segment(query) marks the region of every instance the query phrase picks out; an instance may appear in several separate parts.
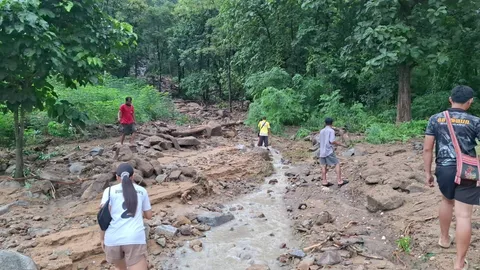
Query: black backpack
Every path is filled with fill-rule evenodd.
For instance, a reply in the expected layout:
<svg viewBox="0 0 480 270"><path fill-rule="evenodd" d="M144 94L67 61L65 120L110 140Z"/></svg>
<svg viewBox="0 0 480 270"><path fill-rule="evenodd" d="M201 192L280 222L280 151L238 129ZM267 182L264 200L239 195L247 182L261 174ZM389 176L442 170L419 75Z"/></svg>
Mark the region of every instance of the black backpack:
<svg viewBox="0 0 480 270"><path fill-rule="evenodd" d="M97 220L100 227L102 231L106 231L109 226L112 219L112 217L109 209L110 195L110 191L111 187L109 187L109 194L108 199L101 209L100 210L97 215Z"/></svg>

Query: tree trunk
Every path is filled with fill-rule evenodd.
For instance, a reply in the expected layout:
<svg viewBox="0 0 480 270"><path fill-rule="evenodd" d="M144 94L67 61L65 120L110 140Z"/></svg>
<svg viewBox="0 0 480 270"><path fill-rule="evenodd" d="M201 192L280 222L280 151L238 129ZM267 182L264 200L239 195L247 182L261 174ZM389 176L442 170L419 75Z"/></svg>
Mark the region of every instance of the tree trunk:
<svg viewBox="0 0 480 270"><path fill-rule="evenodd" d="M402 63L399 68L398 94L397 103L397 117L396 122L399 123L404 122L411 121L411 77L412 67L406 63Z"/></svg>
<svg viewBox="0 0 480 270"><path fill-rule="evenodd" d="M160 92L162 92L162 69L161 52L159 42L157 39L156 46L157 52L158 70L159 75L160 79L159 78L159 83L158 87Z"/></svg>
<svg viewBox="0 0 480 270"><path fill-rule="evenodd" d="M227 57L228 65L228 84L229 102L229 109L232 114L233 109L232 106L232 93L231 76L231 65L230 56L230 52L228 52L228 59Z"/></svg>
<svg viewBox="0 0 480 270"><path fill-rule="evenodd" d="M24 140L24 129L25 111L19 105L14 112L14 123L16 147L16 162L14 178L20 178L24 177L23 173L24 169L23 152Z"/></svg>

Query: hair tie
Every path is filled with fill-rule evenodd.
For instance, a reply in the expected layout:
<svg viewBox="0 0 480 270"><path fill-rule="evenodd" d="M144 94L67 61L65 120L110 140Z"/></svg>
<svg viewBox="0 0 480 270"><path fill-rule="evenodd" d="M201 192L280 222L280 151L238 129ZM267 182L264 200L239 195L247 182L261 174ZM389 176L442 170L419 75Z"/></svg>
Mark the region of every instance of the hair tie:
<svg viewBox="0 0 480 270"><path fill-rule="evenodd" d="M130 177L130 173L126 171L124 172L122 172L121 177L122 178L125 176Z"/></svg>

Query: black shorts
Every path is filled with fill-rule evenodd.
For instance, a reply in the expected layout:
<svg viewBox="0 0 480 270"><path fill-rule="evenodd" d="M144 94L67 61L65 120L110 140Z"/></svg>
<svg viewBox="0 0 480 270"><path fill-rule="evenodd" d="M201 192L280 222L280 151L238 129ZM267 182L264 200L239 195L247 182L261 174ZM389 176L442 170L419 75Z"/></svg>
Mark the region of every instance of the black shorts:
<svg viewBox="0 0 480 270"><path fill-rule="evenodd" d="M122 124L122 133L126 135L130 135L134 133L136 131L135 124L131 123L133 124Z"/></svg>
<svg viewBox="0 0 480 270"><path fill-rule="evenodd" d="M474 205L480 205L480 187L477 187L477 182L468 180L462 180L460 185L455 184L456 166L437 166L435 173L440 190L444 197L450 200L454 199L463 203Z"/></svg>
<svg viewBox="0 0 480 270"><path fill-rule="evenodd" d="M266 147L268 147L268 136L259 136L259 140L258 145L260 147L264 145Z"/></svg>

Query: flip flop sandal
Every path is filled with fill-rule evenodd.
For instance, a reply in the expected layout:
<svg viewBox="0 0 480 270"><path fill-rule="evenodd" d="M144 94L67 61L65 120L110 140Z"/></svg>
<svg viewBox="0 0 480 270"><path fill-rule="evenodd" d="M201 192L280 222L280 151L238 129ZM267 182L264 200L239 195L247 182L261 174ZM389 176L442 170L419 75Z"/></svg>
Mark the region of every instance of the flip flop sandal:
<svg viewBox="0 0 480 270"><path fill-rule="evenodd" d="M451 247L449 246L451 246L453 242L453 238L452 235L449 235L449 244L447 245L442 245L439 239L438 245L442 248L447 249Z"/></svg>
<svg viewBox="0 0 480 270"><path fill-rule="evenodd" d="M349 183L349 181L347 180L343 180L343 183L342 184L338 184L338 187L341 187Z"/></svg>
<svg viewBox="0 0 480 270"><path fill-rule="evenodd" d="M333 184L329 182L326 184L322 184L322 186L327 187L333 186Z"/></svg>

